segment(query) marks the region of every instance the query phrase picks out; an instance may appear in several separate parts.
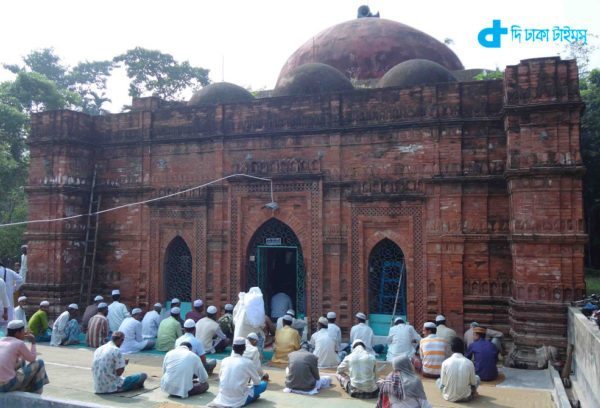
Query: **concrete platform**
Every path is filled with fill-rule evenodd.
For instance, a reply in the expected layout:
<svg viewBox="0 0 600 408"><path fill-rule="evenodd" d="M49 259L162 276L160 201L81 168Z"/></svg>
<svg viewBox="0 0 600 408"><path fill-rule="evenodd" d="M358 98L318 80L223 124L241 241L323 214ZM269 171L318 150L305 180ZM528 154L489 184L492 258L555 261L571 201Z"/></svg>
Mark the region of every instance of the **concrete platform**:
<svg viewBox="0 0 600 408"><path fill-rule="evenodd" d="M79 404L97 406L141 408L181 408L189 405L204 406L213 399L218 389L218 375L214 373L209 382L210 388L206 394L185 399L171 398L161 391L159 387L161 374L162 356L142 353L129 355L129 363L124 375L142 371L150 375L145 389L122 394L108 395L97 395L93 393L93 383L91 375L92 350L84 348L57 348L41 345L37 347L41 358L45 361L50 382L44 389L44 396L55 400L49 406L61 407L59 400L68 401L70 408ZM533 371L504 369L506 378L501 384L491 383L482 385L479 390L480 397L466 405L470 407L493 408L529 407L536 408L550 408L556 406L552 399L552 383L542 371ZM283 393L284 373L282 369L267 367L266 370L272 378L268 389L253 406L257 408L266 407L305 407L310 404L311 408L324 407L330 408L343 407L373 407L377 400L358 400L348 397L335 381L335 386L315 396L305 396ZM450 403L443 400L433 381L425 379L424 384L428 399L434 407L464 407L465 404ZM44 406L25 402L24 407ZM323 370L325 376L334 372Z"/></svg>

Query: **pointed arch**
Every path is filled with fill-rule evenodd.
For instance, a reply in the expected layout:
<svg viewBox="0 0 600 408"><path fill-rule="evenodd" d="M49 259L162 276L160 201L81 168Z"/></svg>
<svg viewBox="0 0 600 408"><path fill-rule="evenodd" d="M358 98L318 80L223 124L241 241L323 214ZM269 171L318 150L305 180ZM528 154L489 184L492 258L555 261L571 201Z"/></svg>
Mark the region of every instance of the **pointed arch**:
<svg viewBox="0 0 600 408"><path fill-rule="evenodd" d="M375 245L369 254L368 267L368 295L369 312L372 314L378 314L391 315L394 310L394 305L396 305L396 316L401 315L406 316L407 312L407 303L406 272L404 254L398 245L388 238L384 238ZM398 285L401 275L402 279L399 293L398 290ZM399 295L396 303L396 297L397 291Z"/></svg>
<svg viewBox="0 0 600 408"><path fill-rule="evenodd" d="M164 293L166 299L178 298L183 302L187 302L191 301L192 277L192 258L190 248L181 236L175 236L165 250L165 260L163 276Z"/></svg>

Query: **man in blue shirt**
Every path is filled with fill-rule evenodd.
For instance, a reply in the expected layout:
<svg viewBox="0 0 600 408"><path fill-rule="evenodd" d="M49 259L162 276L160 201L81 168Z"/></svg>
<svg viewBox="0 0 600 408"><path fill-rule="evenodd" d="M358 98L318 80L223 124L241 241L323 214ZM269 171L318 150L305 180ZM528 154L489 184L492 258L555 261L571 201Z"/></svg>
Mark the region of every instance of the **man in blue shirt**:
<svg viewBox="0 0 600 408"><path fill-rule="evenodd" d="M466 356L469 359L473 359L475 367L475 371L482 381L494 381L498 376L497 364L498 354L498 350L495 345L486 339L486 329L483 327L475 327L473 331L475 340L469 347Z"/></svg>

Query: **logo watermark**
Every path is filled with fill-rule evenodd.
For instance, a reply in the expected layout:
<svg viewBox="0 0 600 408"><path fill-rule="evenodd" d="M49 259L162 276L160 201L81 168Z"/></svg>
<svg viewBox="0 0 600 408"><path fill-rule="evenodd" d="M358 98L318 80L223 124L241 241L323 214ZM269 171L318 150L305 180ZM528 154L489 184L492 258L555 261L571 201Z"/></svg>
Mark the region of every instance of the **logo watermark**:
<svg viewBox="0 0 600 408"><path fill-rule="evenodd" d="M519 25L510 25L510 35L511 41L520 43L525 42L556 42L577 43L587 44L587 39L588 29L576 29L569 26L553 26L551 29L547 28L523 28ZM493 20L491 27L483 28L478 35L478 41L481 46L488 48L501 48L501 43L502 35L507 35L509 31L507 27L502 27L501 20Z"/></svg>

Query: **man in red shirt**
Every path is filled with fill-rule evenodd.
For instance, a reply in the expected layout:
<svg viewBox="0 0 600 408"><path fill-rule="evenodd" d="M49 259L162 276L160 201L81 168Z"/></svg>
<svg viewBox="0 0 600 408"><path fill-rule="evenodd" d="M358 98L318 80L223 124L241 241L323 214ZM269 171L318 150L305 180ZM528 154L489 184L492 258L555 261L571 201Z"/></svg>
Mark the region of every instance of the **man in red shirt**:
<svg viewBox="0 0 600 408"><path fill-rule="evenodd" d="M24 326L24 322L20 320L13 320L8 323L7 330L7 337L0 339L0 392L23 391L41 394L44 385L49 383L46 373L43 360L36 360L36 356L35 337L30 333L25 334ZM28 349L23 341L25 338L31 342L31 349ZM26 365L25 361L31 363Z"/></svg>

